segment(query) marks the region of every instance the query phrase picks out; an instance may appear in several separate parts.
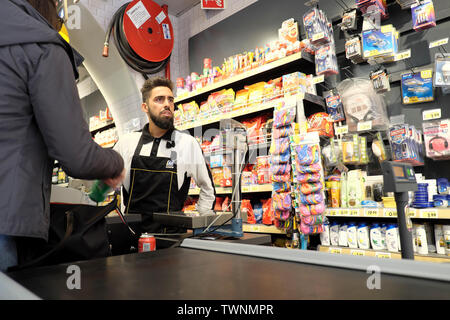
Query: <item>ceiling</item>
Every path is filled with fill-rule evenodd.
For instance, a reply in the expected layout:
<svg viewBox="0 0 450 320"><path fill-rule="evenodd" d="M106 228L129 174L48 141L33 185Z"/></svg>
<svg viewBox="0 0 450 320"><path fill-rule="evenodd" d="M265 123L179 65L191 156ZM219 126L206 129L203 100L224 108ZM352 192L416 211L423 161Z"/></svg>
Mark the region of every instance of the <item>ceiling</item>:
<svg viewBox="0 0 450 320"><path fill-rule="evenodd" d="M196 5L200 3L200 0L152 0L157 3L161 6L165 4L168 6L169 15L178 16L182 14Z"/></svg>

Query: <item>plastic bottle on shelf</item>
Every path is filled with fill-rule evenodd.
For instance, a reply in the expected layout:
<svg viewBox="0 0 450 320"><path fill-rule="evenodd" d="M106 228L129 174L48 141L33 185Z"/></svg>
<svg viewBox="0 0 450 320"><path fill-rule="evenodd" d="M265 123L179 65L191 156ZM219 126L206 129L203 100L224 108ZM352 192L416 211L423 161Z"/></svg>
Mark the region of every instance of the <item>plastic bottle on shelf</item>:
<svg viewBox="0 0 450 320"><path fill-rule="evenodd" d="M332 246L338 246L339 244L339 230L340 226L338 222L334 221L331 223L330 230L330 241Z"/></svg>
<svg viewBox="0 0 450 320"><path fill-rule="evenodd" d="M357 237L358 243L359 248L364 249L368 249L370 248L369 231L367 224L363 222L358 225L357 233Z"/></svg>
<svg viewBox="0 0 450 320"><path fill-rule="evenodd" d="M347 231L348 227L346 223L340 225L339 230L339 246L347 247L348 245L348 240Z"/></svg>
<svg viewBox="0 0 450 320"><path fill-rule="evenodd" d="M347 228L347 236L348 246L351 248L358 248L357 233L357 228L355 223L354 222L350 222Z"/></svg>
<svg viewBox="0 0 450 320"><path fill-rule="evenodd" d="M443 226L441 225L436 225L438 224L434 225L434 231L435 239L437 254L441 254L445 255L445 243L443 231Z"/></svg>
<svg viewBox="0 0 450 320"><path fill-rule="evenodd" d="M372 249L377 250L383 250L384 248L382 241L381 229L378 223L375 223L371 225L370 232L370 241Z"/></svg>
<svg viewBox="0 0 450 320"><path fill-rule="evenodd" d="M323 231L324 232L320 233L320 237L321 245L330 246L331 242L330 241L330 225L328 220L326 218L323 224Z"/></svg>
<svg viewBox="0 0 450 320"><path fill-rule="evenodd" d="M398 235L397 226L394 224L390 224L387 226L386 233L386 238L387 250L391 252L398 252Z"/></svg>
<svg viewBox="0 0 450 320"><path fill-rule="evenodd" d="M386 233L387 225L383 223L383 225L382 223L380 229L381 237L381 241L383 248L383 250L387 249L386 238Z"/></svg>
<svg viewBox="0 0 450 320"><path fill-rule="evenodd" d="M428 254L428 248L427 237L425 227L423 224L416 224L415 227L417 243L417 253L420 254Z"/></svg>
<svg viewBox="0 0 450 320"><path fill-rule="evenodd" d="M445 251L447 255L450 255L450 225L443 225L443 231L445 247Z"/></svg>

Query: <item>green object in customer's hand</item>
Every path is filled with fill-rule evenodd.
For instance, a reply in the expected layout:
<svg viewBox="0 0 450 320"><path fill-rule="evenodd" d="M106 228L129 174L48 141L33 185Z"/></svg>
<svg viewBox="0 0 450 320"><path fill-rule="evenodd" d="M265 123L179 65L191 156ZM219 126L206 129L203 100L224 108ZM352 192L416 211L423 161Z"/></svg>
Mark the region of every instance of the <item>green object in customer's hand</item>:
<svg viewBox="0 0 450 320"><path fill-rule="evenodd" d="M106 184L102 181L98 180L96 180L93 185L91 192L89 194L90 199L98 203L103 202L106 198L107 194L111 191L111 187Z"/></svg>

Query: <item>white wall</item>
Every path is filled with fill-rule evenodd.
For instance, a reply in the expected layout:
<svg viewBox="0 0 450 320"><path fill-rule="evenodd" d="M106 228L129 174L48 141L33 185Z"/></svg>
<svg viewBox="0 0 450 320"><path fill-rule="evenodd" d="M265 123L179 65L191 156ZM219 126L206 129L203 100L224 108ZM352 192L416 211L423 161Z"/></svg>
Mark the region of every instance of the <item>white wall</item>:
<svg viewBox="0 0 450 320"><path fill-rule="evenodd" d="M175 83L177 77L181 77L185 78L191 71L189 70L188 43L189 38L217 23L253 3L258 0L226 0L226 9L221 11L213 10L201 10L200 3L177 17L169 15L174 31L174 46L170 60L171 78ZM121 6L130 0L81 0L80 2L87 8L105 32L113 15ZM138 97L130 97L132 98L122 102L123 106L116 107L116 115L112 109L114 119L122 124L132 118L137 116L142 115ZM134 78L137 86L140 89L144 81L142 75L129 68L130 75ZM89 83L83 83L78 89L88 90ZM165 76L163 71L153 76ZM114 42L111 38L110 43ZM140 119L146 119L144 116ZM196 71L201 73L201 70Z"/></svg>

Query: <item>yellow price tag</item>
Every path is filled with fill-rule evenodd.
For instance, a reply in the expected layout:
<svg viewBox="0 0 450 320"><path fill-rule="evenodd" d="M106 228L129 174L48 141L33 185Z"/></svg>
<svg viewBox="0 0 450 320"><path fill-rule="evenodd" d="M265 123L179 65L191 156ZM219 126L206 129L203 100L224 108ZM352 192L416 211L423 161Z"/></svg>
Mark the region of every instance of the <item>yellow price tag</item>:
<svg viewBox="0 0 450 320"><path fill-rule="evenodd" d="M421 210L421 218L430 218L434 219L438 218L438 214L437 210L433 209L424 209L426 210Z"/></svg>
<svg viewBox="0 0 450 320"><path fill-rule="evenodd" d="M384 211L384 217L397 217L397 214L396 209L392 208L385 208Z"/></svg>
<svg viewBox="0 0 450 320"><path fill-rule="evenodd" d="M366 121L364 122L358 122L357 127L357 131L367 131L372 129L372 121Z"/></svg>
<svg viewBox="0 0 450 320"><path fill-rule="evenodd" d="M365 251L361 250L352 250L350 251L351 255L356 256L365 256Z"/></svg>
<svg viewBox="0 0 450 320"><path fill-rule="evenodd" d="M340 248L330 248L329 251L329 253L338 254L342 254L342 249Z"/></svg>
<svg viewBox="0 0 450 320"><path fill-rule="evenodd" d="M354 209L350 210L350 216L359 216L359 210L357 209Z"/></svg>
<svg viewBox="0 0 450 320"><path fill-rule="evenodd" d="M398 61L410 58L411 56L411 49L409 49L407 50L402 52L395 55L395 61Z"/></svg>
<svg viewBox="0 0 450 320"><path fill-rule="evenodd" d="M245 192L250 192L250 187L248 186L243 186L242 188L242 192L247 193Z"/></svg>
<svg viewBox="0 0 450 320"><path fill-rule="evenodd" d="M448 43L449 38L443 38L445 39L441 39L430 43L429 48L432 48L444 45Z"/></svg>
<svg viewBox="0 0 450 320"><path fill-rule="evenodd" d="M415 217L417 213L418 212L414 209L410 208L407 210L407 215L410 217Z"/></svg>
<svg viewBox="0 0 450 320"><path fill-rule="evenodd" d="M343 209L339 211L338 210L338 215L344 216L348 216L349 214L349 210L347 209Z"/></svg>
<svg viewBox="0 0 450 320"><path fill-rule="evenodd" d="M381 26L381 32L383 33L387 33L392 31L393 29L393 25L384 25L386 26Z"/></svg>
<svg viewBox="0 0 450 320"><path fill-rule="evenodd" d="M379 258L390 259L391 259L391 253L377 252L375 253L375 257Z"/></svg>
<svg viewBox="0 0 450 320"><path fill-rule="evenodd" d="M439 107L438 109L434 109L423 111L423 120L428 120L437 119L441 118L441 110Z"/></svg>
<svg viewBox="0 0 450 320"><path fill-rule="evenodd" d="M348 125L343 125L345 126L339 126L341 127L336 126L335 129L335 131L336 135L340 135L347 134L348 132Z"/></svg>
<svg viewBox="0 0 450 320"><path fill-rule="evenodd" d="M421 77L424 79L428 78L432 78L432 70L423 70L425 71L421 71Z"/></svg>
<svg viewBox="0 0 450 320"><path fill-rule="evenodd" d="M332 210L328 210L328 214L326 215L331 216L336 216L337 214L337 210L333 209Z"/></svg>
<svg viewBox="0 0 450 320"><path fill-rule="evenodd" d="M324 75L319 75L321 76L317 76L313 78L313 84L321 83L324 82Z"/></svg>
<svg viewBox="0 0 450 320"><path fill-rule="evenodd" d="M378 210L376 209L364 209L364 216L369 217L377 217L378 215Z"/></svg>

